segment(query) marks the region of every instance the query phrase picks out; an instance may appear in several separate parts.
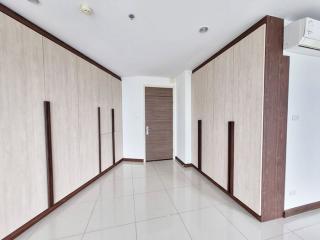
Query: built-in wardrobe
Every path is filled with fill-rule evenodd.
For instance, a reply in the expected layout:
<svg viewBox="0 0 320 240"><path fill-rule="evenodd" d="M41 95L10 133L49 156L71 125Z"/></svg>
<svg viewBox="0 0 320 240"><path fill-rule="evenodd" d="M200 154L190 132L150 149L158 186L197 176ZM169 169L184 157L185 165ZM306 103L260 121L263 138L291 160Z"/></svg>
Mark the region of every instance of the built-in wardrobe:
<svg viewBox="0 0 320 240"><path fill-rule="evenodd" d="M193 164L198 167L200 171L261 221L265 221L281 217L284 209L285 152L286 144L286 131L289 60L283 56L283 20L267 16L249 29L208 60L193 71L192 80L192 153Z"/></svg>
<svg viewBox="0 0 320 240"><path fill-rule="evenodd" d="M56 203L122 159L122 138L121 81L116 77L63 47L3 13L0 13L0 164L0 235L1 239ZM51 163L48 167L48 156Z"/></svg>

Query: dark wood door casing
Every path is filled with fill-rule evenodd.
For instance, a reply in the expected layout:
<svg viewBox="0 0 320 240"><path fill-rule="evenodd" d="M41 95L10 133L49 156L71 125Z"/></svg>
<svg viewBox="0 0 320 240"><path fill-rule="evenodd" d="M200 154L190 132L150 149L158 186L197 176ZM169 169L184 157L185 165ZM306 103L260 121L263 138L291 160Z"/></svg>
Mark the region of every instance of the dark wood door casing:
<svg viewBox="0 0 320 240"><path fill-rule="evenodd" d="M167 88L145 87L145 105L146 139L146 161L173 159L173 95L172 88Z"/></svg>

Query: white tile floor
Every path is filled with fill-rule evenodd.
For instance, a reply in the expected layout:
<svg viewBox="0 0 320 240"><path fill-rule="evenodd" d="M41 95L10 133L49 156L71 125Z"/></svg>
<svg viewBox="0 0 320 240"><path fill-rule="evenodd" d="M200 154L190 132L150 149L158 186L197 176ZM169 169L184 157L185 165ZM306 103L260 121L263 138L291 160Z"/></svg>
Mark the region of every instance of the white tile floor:
<svg viewBox="0 0 320 240"><path fill-rule="evenodd" d="M26 232L18 240L100 240L104 239L117 240L180 240L190 239L195 240L279 240L320 240L320 210L311 212L285 219L281 219L265 223L260 223L213 185L193 168L184 168L174 161L164 161L144 164L132 163L122 163L101 178Z"/></svg>

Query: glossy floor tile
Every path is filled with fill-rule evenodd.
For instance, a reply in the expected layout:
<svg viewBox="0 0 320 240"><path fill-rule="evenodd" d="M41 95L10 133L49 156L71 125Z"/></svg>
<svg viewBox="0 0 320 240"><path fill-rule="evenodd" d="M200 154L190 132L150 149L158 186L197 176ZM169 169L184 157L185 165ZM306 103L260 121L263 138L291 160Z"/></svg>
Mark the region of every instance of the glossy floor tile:
<svg viewBox="0 0 320 240"><path fill-rule="evenodd" d="M136 195L134 196L136 220L139 221L146 220L169 215L176 213L176 210L168 195L165 191L160 191L162 192L153 192L144 194Z"/></svg>
<svg viewBox="0 0 320 240"><path fill-rule="evenodd" d="M135 240L136 238L136 234L135 225L133 224L128 224L130 225L126 225L118 227L88 233L85 234L82 239L85 240L104 240L108 239L117 240Z"/></svg>
<svg viewBox="0 0 320 240"><path fill-rule="evenodd" d="M192 239L197 240L212 240L213 236L217 239L222 240L246 240L246 238L242 235L240 231L233 226L217 209L213 208L204 209L185 213L182 214L182 218L187 228L190 232Z"/></svg>
<svg viewBox="0 0 320 240"><path fill-rule="evenodd" d="M185 168L173 161L161 161L144 164L138 163L122 163L117 166L24 233L17 240L100 240L104 239L117 240L160 240L164 239L185 240L204 240L208 239L229 240L320 240L320 210L310 212L284 219L277 220L264 223L260 223L247 212L193 168Z"/></svg>
<svg viewBox="0 0 320 240"><path fill-rule="evenodd" d="M97 201L93 211L87 227L87 231L101 230L101 229L109 227L114 227L131 223L135 222L134 213L134 205L133 196L127 197L120 197L112 199L103 199Z"/></svg>
<svg viewBox="0 0 320 240"><path fill-rule="evenodd" d="M157 240L172 239L185 240L189 240L191 239L188 232L185 227L183 223L178 215L172 215L174 216L163 217L165 218L160 218L144 222L141 222L137 224L137 236L139 240Z"/></svg>
<svg viewBox="0 0 320 240"><path fill-rule="evenodd" d="M305 240L319 240L320 238L320 225L315 225L313 226L307 227L303 229L296 231L295 232L298 236Z"/></svg>

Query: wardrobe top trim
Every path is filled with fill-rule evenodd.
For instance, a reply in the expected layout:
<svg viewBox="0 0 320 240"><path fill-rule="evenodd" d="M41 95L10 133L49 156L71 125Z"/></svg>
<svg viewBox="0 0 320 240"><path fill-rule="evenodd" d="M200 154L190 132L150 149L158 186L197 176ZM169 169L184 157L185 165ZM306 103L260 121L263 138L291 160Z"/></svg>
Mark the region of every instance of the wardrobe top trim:
<svg viewBox="0 0 320 240"><path fill-rule="evenodd" d="M110 70L106 68L92 59L88 57L79 51L69 45L56 37L50 33L36 25L30 21L20 15L4 5L0 3L0 11L8 16L12 18L36 32L52 41L71 52L79 57L92 64L98 68L111 75L121 81L121 77Z"/></svg>
<svg viewBox="0 0 320 240"><path fill-rule="evenodd" d="M268 15L264 17L263 18L253 25L248 29L237 37L224 47L212 56L206 60L194 69L192 72L193 73L197 72L200 69L226 51L235 45L243 39L249 35L263 25L268 23L272 19L277 17L268 16Z"/></svg>

